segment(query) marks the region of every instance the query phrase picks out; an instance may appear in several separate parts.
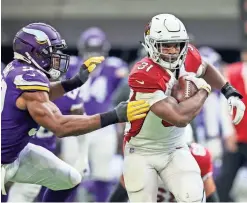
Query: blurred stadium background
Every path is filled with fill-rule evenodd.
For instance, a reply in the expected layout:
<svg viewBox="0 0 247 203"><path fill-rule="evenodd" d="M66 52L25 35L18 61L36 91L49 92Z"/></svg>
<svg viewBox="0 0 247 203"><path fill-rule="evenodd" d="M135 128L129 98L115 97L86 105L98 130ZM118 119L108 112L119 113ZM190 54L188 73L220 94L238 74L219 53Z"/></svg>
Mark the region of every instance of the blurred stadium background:
<svg viewBox="0 0 247 203"><path fill-rule="evenodd" d="M239 1L225 0L211 0L207 1L199 0L188 0L184 1L176 0L171 1L167 0L44 0L40 1L36 0L2 0L2 48L4 48L3 59L6 64L11 58L11 44L14 36L18 29L31 22L40 21L49 23L58 29L66 40L69 46L68 52L72 54L76 54L76 45L78 37L83 30L91 26L99 26L105 31L112 45L111 55L116 55L122 57L128 61L135 59L137 49L139 45L139 41L143 39L143 29L145 24L149 21L151 16L160 13L173 13L183 20L189 33L193 36L194 42L197 46L205 45L215 47L222 55L224 60L228 62L233 62L239 59L239 53L242 47L244 39L242 32L243 31L240 18L241 8Z"/></svg>
<svg viewBox="0 0 247 203"><path fill-rule="evenodd" d="M12 43L15 33L22 27L32 22L42 22L49 23L57 29L65 39L69 47L65 52L73 55L77 55L77 41L82 31L91 26L98 26L104 30L112 46L110 51L110 55L120 57L130 64L137 58L140 45L139 41L143 40L143 35L144 27L153 15L160 13L170 13L174 14L182 20L191 36L192 41L197 47L208 46L213 48L220 53L224 62L229 63L237 62L241 60L241 55L247 48L247 0L188 0L184 1L178 0L40 0L1 0L1 15L2 19L1 40L1 61L5 64L11 61L13 56L12 49ZM247 174L246 169L242 169L238 175L237 179L234 183L232 193L236 201L247 201ZM215 155L215 162L220 168L221 156L221 150L217 147L211 150Z"/></svg>

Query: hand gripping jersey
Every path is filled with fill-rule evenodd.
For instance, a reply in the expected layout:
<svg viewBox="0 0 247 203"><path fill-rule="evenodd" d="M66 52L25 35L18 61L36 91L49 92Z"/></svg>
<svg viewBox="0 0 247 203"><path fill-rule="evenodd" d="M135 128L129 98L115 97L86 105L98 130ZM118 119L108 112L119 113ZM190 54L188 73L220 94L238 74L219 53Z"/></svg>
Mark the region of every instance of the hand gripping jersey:
<svg viewBox="0 0 247 203"><path fill-rule="evenodd" d="M170 96L172 87L176 82L175 73L163 68L155 63L150 58L146 57L135 64L129 76L129 85L131 89L130 98L131 101L143 99L147 101L151 106L155 103ZM184 142L181 135L184 133L184 128L180 128L173 126L160 118L150 111L146 117L146 118L131 122L126 128L127 132L125 135L125 141L129 142L133 146L148 149L165 150L184 145ZM189 48L185 63L179 70L179 77L188 74L194 74L199 77L205 72L205 66L198 51L194 46L190 45Z"/></svg>
<svg viewBox="0 0 247 203"><path fill-rule="evenodd" d="M77 88L65 94L64 96L57 99L54 102L60 110L63 115L70 115L72 111L76 109L83 108L83 103L80 88ZM56 146L56 136L50 131L41 126L38 130L36 134L37 135L34 135L30 141L32 143L43 147L49 150L50 151L55 152ZM79 57L71 56L70 61L69 68L66 74L66 78L64 79L71 78L79 71L79 70L81 63L81 61Z"/></svg>
<svg viewBox="0 0 247 203"><path fill-rule="evenodd" d="M1 122L2 126L1 133L1 154L2 158L1 160L2 164L7 164L12 162L17 159L18 155L23 148L27 145L31 137L36 133L38 126L36 122L32 118L27 110L21 110L17 108L16 103L17 98L24 92L44 91L49 92L49 81L45 74L29 65L23 63L16 60L14 60L4 69L1 82L2 86L1 91L2 104L1 109Z"/></svg>
<svg viewBox="0 0 247 203"><path fill-rule="evenodd" d="M204 147L201 145L196 143L192 143L190 146L190 149L191 153L197 162L200 168L201 172L201 176L204 182L208 177L211 177L213 172L212 160L210 152ZM176 201L174 197L160 179L159 180L159 185L157 198L157 202L174 202Z"/></svg>
<svg viewBox="0 0 247 203"><path fill-rule="evenodd" d="M122 80L122 78L126 76L128 72L128 67L126 63L122 60L118 58L114 57L107 57L104 62L99 65L96 69L90 76L88 80L82 87L83 91L82 95L83 97L84 107L86 114L91 115L108 111L112 105L112 97L115 91Z"/></svg>

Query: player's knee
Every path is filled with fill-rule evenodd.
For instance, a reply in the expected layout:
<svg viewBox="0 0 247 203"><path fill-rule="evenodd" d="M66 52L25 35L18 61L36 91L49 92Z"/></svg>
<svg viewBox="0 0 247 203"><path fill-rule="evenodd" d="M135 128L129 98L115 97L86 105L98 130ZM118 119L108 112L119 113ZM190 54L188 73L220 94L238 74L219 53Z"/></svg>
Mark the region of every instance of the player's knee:
<svg viewBox="0 0 247 203"><path fill-rule="evenodd" d="M189 190L184 191L178 195L177 196L176 198L177 202L204 202L204 189L202 188L196 188L193 190L187 189Z"/></svg>
<svg viewBox="0 0 247 203"><path fill-rule="evenodd" d="M205 202L205 196L204 191L203 189L199 191L189 192L191 191L185 192L180 194L175 197L178 203L179 202L199 202L197 203Z"/></svg>
<svg viewBox="0 0 247 203"><path fill-rule="evenodd" d="M71 167L70 174L69 173L70 177L71 188L76 186L76 185L80 184L82 180L82 176L81 175L76 169L72 168Z"/></svg>
<svg viewBox="0 0 247 203"><path fill-rule="evenodd" d="M205 197L203 183L202 179L199 176L196 180L194 176L194 181L189 181L191 182L186 181L186 183L180 185L179 193L175 195L176 200L179 202L204 202ZM193 180L192 178L191 180Z"/></svg>

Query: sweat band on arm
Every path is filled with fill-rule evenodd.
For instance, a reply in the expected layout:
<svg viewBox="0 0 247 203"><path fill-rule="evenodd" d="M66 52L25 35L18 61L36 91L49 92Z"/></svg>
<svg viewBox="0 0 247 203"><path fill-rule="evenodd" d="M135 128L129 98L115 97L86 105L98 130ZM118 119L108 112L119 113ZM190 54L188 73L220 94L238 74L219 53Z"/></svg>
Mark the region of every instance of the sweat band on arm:
<svg viewBox="0 0 247 203"><path fill-rule="evenodd" d="M112 124L114 124L119 122L119 120L117 116L117 114L115 110L113 110L108 112L102 113L100 114L101 126L102 128Z"/></svg>
<svg viewBox="0 0 247 203"><path fill-rule="evenodd" d="M241 100L243 97L232 85L228 82L222 87L221 92L227 99L232 96L236 96L240 98Z"/></svg>
<svg viewBox="0 0 247 203"><path fill-rule="evenodd" d="M67 92L71 91L73 90L83 85L83 84L78 75L68 80L62 81L61 84L63 87L66 93Z"/></svg>

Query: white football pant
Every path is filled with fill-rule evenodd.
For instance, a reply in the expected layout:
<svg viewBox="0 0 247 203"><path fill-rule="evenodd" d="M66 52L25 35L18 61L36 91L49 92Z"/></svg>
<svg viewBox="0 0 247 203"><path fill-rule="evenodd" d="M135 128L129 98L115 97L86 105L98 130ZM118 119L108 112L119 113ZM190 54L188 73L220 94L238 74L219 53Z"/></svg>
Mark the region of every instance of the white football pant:
<svg viewBox="0 0 247 203"><path fill-rule="evenodd" d="M205 201L203 183L200 172L200 169L197 163L193 157L187 146L177 149L169 153L156 152L156 153L144 153L138 149L126 144L125 149L124 167L123 171L125 184L128 194L130 202L157 202L158 177L159 175L164 184L168 187L169 191L173 194L178 202L201 202Z"/></svg>
<svg viewBox="0 0 247 203"><path fill-rule="evenodd" d="M10 188L8 196L8 202L33 202L38 195L42 186L40 185L35 184L19 183L15 182Z"/></svg>
<svg viewBox="0 0 247 203"><path fill-rule="evenodd" d="M36 184L44 186L55 191L69 189L74 187L80 183L82 178L78 171L57 157L51 152L40 146L29 143L20 153L18 159L13 162L9 164L3 164L1 167L2 181L5 180L2 183L2 187L8 181L21 183L25 183Z"/></svg>

